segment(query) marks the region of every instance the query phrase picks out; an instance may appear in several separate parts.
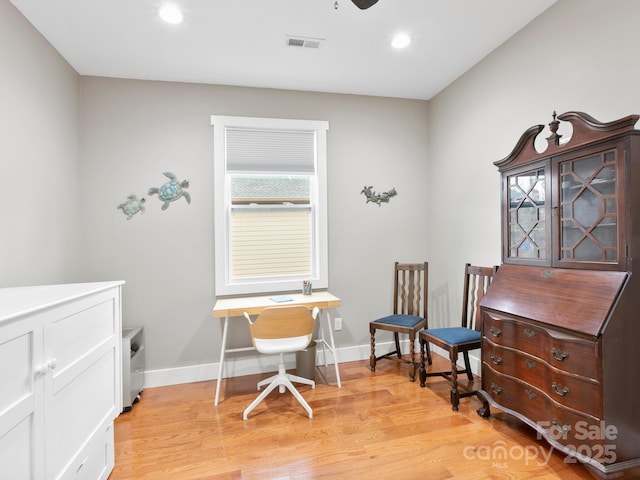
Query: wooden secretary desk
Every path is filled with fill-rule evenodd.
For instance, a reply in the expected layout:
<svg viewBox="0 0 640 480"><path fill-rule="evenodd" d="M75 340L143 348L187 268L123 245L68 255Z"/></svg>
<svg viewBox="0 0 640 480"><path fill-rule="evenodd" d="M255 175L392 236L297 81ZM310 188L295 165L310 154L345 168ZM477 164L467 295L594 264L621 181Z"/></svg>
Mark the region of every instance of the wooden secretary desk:
<svg viewBox="0 0 640 480"><path fill-rule="evenodd" d="M491 405L512 415L534 428L552 447L581 462L595 475L606 479L620 476L629 468L640 466L640 283L640 266L633 273L634 259L640 257L640 131L633 128L640 116L632 115L605 124L581 112L568 112L553 118L545 152L538 153L533 144L545 125L532 126L524 133L509 156L496 163L502 177L502 263L482 304L482 387L478 394L483 404L477 413L488 418ZM558 133L559 122L569 122L573 130L570 140L564 143Z"/></svg>

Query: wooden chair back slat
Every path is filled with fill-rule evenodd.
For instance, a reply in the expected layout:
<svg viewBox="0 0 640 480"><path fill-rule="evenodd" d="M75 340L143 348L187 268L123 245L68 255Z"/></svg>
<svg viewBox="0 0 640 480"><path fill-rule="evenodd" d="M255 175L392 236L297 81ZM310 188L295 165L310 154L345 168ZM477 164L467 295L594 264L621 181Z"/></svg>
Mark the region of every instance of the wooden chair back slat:
<svg viewBox="0 0 640 480"><path fill-rule="evenodd" d="M427 319L427 301L428 275L424 274L428 271L427 263L420 263L412 264L395 262L394 301L394 314L414 315Z"/></svg>
<svg viewBox="0 0 640 480"><path fill-rule="evenodd" d="M498 266L490 267L473 266L467 263L465 266L465 273L463 295L462 326L480 331L481 321L481 314L480 303L484 297L493 279L494 275L497 270Z"/></svg>

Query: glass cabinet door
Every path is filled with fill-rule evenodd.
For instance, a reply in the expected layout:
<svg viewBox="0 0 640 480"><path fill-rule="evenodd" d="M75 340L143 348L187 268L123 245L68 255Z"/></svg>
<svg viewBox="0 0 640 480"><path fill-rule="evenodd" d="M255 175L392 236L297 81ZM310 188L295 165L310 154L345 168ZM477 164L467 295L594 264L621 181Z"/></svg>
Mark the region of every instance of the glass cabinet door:
<svg viewBox="0 0 640 480"><path fill-rule="evenodd" d="M558 196L559 224L558 239L559 251L556 257L558 264L578 262L613 264L621 261L620 224L624 219L619 204L618 190L620 182L619 176L622 171L618 164L624 153L624 149L613 144L611 147L580 157L566 160L558 159L557 165L558 179Z"/></svg>
<svg viewBox="0 0 640 480"><path fill-rule="evenodd" d="M506 238L504 244L509 246L504 259L520 260L516 263L529 263L536 264L547 261L549 249L549 229L547 223L549 207L547 198L548 186L547 166L543 165L537 168L506 176L507 220Z"/></svg>

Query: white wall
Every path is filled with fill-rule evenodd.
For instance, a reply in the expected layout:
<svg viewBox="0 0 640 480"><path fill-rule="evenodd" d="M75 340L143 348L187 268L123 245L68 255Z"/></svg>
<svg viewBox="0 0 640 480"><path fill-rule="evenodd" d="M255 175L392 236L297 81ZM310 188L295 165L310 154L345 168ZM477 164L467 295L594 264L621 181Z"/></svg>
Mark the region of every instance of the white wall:
<svg viewBox="0 0 640 480"><path fill-rule="evenodd" d="M147 343L147 369L155 370L202 365L206 371L192 372L207 379L219 358L220 322L210 316L215 299L213 245L215 226L213 222L212 114L328 120L329 258L329 290L343 299L343 307L331 314L344 317L344 329L336 334L336 341L341 348L369 346L368 321L391 310L393 261L422 261L428 257L425 179L427 175L427 103L422 101L233 87L83 77L81 132L83 230L85 275L95 279L124 279L124 324L144 324ZM162 212L157 197L147 197L146 212L129 220L115 207L131 193L140 196L166 180L161 173L168 170L190 181L191 205L181 200ZM396 188L399 195L383 206L366 203L361 191L364 185L373 185L376 192ZM248 333L244 319L238 319L233 342L247 345Z"/></svg>
<svg viewBox="0 0 640 480"><path fill-rule="evenodd" d="M79 233L78 158L78 75L50 45L7 0L0 1L0 287L69 282L79 279L80 264L78 254L80 243Z"/></svg>

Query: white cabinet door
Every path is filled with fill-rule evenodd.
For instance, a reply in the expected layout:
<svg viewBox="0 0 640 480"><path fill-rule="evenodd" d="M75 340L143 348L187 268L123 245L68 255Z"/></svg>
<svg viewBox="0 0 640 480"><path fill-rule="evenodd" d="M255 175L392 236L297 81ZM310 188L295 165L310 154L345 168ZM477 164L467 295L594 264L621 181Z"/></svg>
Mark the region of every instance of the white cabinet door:
<svg viewBox="0 0 640 480"><path fill-rule="evenodd" d="M42 370L42 330L39 326L34 329L33 322L11 322L0 327L0 477L15 480L29 480L42 477L44 472L44 437L42 408L43 386L42 377L46 374L46 370Z"/></svg>

